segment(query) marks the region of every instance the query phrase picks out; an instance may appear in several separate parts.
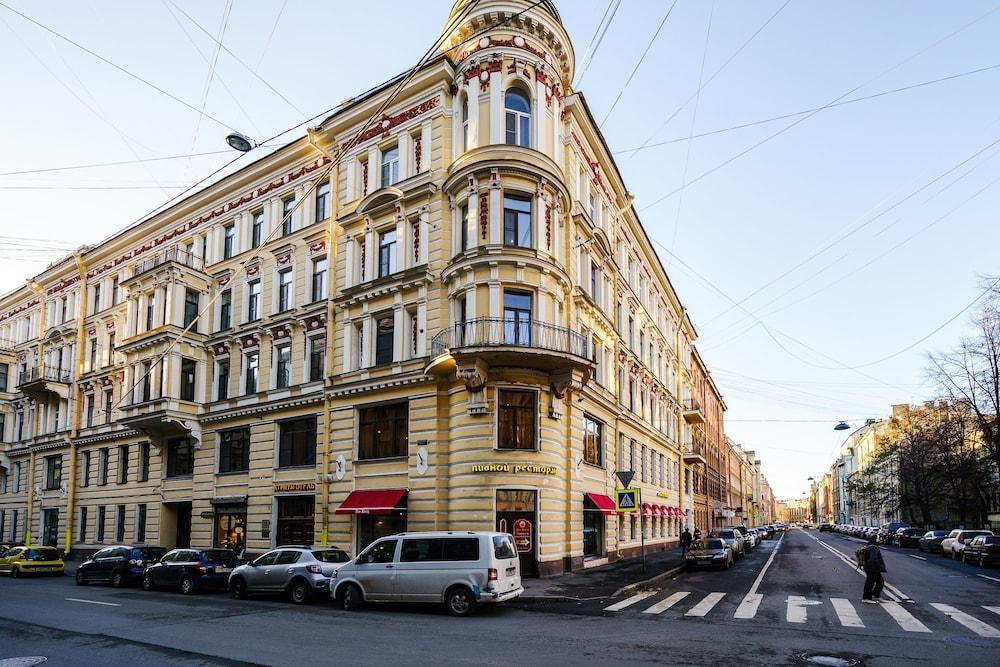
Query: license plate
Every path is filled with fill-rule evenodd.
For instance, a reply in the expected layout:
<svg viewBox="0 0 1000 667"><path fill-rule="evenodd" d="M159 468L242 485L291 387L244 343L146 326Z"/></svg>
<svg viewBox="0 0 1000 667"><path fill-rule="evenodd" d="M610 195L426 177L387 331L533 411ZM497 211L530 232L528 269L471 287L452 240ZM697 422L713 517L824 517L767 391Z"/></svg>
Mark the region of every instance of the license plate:
<svg viewBox="0 0 1000 667"><path fill-rule="evenodd" d="M232 570L232 568L226 567L216 567L215 570L216 573L230 573Z"/></svg>
<svg viewBox="0 0 1000 667"><path fill-rule="evenodd" d="M514 575L516 571L516 567L510 567L506 569L506 574L510 576Z"/></svg>

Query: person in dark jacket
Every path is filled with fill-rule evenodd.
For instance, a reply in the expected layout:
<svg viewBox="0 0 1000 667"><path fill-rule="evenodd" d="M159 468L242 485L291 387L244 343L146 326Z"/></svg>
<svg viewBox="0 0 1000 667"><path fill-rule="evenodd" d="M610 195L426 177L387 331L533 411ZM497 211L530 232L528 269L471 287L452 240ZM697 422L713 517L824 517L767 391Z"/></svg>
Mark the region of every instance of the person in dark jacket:
<svg viewBox="0 0 1000 667"><path fill-rule="evenodd" d="M685 528L680 537L680 544L682 551L682 557L685 556L690 548L693 539L691 533L689 529Z"/></svg>
<svg viewBox="0 0 1000 667"><path fill-rule="evenodd" d="M875 604L879 599L885 583L883 573L887 571L884 560L873 536L863 551L863 568L866 574L866 578L864 584L862 602Z"/></svg>

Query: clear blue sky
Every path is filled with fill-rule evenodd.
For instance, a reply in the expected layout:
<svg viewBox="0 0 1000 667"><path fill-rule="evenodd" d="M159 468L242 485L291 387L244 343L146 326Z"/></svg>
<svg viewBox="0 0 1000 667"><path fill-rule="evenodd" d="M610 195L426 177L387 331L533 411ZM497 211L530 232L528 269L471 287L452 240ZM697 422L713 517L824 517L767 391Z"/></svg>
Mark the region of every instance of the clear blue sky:
<svg viewBox="0 0 1000 667"><path fill-rule="evenodd" d="M843 369L882 359L919 340L964 308L980 291L977 275L998 275L1000 183L999 143L902 203L897 202L1000 137L1000 68L821 111L666 199L656 201L804 116L686 141L687 136L822 106L851 91L848 100L1000 63L1000 4L993 2L789 2L759 35L684 107L694 93L785 1L680 0L603 128L612 150L623 151L647 142L678 141L617 157L650 235L679 258L660 253L701 335L699 345L729 405L726 428L731 437L760 453L766 473L779 495L797 495L807 488L806 478L828 466L843 436L831 429L837 420L884 416L892 403L923 400L934 395L923 373L926 351L951 346L967 327L964 315L910 351L861 370ZM413 64L436 36L450 8L450 1L345 3L289 1L232 3L222 41L281 96L222 51L210 85L206 84L215 44L168 2L32 2L2 0L229 125L257 138L269 136L395 75ZM221 151L228 130L0 8L1 126L0 172ZM0 290L7 292L43 266L34 247L69 247L108 236L231 157L219 154L120 167L0 176ZM669 6L666 2L623 1L580 86L599 121L604 118ZM579 76L607 0L557 2L576 48ZM226 0L174 0L209 32L218 35L228 6ZM773 280L743 304L763 325L731 305ZM855 228L854 232L786 276L787 271Z"/></svg>

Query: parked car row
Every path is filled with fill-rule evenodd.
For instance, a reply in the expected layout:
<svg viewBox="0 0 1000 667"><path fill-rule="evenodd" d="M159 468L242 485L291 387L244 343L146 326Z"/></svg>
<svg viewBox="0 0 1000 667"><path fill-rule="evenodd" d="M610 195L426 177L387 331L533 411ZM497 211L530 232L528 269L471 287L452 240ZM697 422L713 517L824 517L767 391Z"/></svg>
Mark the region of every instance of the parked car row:
<svg viewBox="0 0 1000 667"><path fill-rule="evenodd" d="M701 567L717 567L721 569L728 569L738 560L743 558L766 539L772 539L778 530L775 525L765 525L757 527L738 526L710 529L707 538L693 543L685 556L685 566L690 569Z"/></svg>
<svg viewBox="0 0 1000 667"><path fill-rule="evenodd" d="M869 540L873 535L879 543L902 548L915 547L926 553L939 553L952 559L985 566L1000 562L1000 536L996 536L990 530L980 529L927 530L923 528L911 527L902 522L886 523L881 528L825 524L820 525L820 531L832 531Z"/></svg>

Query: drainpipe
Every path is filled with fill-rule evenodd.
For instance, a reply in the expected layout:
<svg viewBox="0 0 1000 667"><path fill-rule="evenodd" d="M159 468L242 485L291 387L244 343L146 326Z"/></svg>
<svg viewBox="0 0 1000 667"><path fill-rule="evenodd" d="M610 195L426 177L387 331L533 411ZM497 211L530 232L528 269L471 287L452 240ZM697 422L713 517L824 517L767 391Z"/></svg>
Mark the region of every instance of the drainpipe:
<svg viewBox="0 0 1000 667"><path fill-rule="evenodd" d="M77 442L82 414L82 388L79 379L83 372L85 353L85 320L88 314L89 300L87 296L88 286L87 267L79 250L73 255L80 277L80 304L77 311L77 334L75 372L70 390L72 405L70 409L70 457L66 519L65 544L64 553L68 556L72 547L76 488Z"/></svg>
<svg viewBox="0 0 1000 667"><path fill-rule="evenodd" d="M331 196L331 208L327 226L327 238L329 242L327 253L328 275L328 287L326 317L326 334L324 363L323 414L324 449L322 475L322 501L321 516L322 520L321 545L325 547L329 545L330 498L332 447L331 400L330 393L333 387L331 379L333 372L333 347L335 307L333 298L336 292L336 284L337 268L335 263L337 243L338 220L340 207L339 174L339 161L337 156L332 154L319 144L317 129L308 128L307 133L309 144L333 162Z"/></svg>

